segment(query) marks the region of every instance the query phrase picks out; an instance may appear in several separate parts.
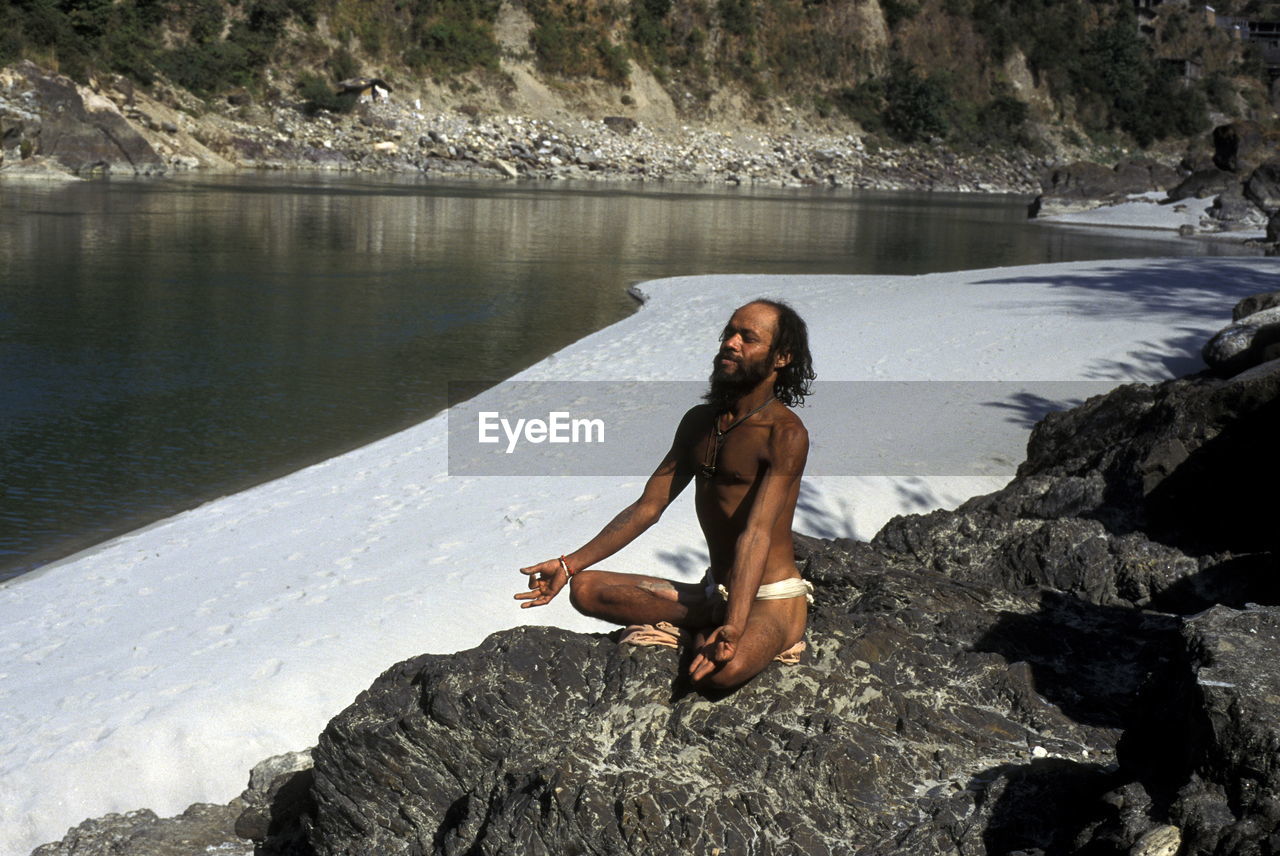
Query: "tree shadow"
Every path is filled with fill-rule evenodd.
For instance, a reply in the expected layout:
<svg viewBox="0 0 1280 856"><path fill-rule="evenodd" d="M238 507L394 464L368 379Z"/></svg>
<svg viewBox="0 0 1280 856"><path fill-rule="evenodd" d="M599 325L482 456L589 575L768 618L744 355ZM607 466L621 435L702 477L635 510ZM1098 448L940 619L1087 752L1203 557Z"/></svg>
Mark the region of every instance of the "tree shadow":
<svg viewBox="0 0 1280 856"><path fill-rule="evenodd" d="M999 782L991 792L997 804L991 808L984 838L989 853L1008 853L1022 849L1049 854L1118 853L1104 842L1081 848L1076 840L1087 827L1119 823L1115 805L1103 796L1122 784L1138 782L1151 798L1150 816L1163 815L1196 766L1192 719L1196 707L1187 700L1190 671L1180 633L1180 618L1123 606L1101 606L1055 591L1043 591L1036 613L1003 613L974 646L976 651L995 652L1011 662L1028 664L1035 692L1077 722L1122 732L1116 746L1117 766L1106 767L1063 759L1044 759L1024 765L1002 765L973 777L969 788L984 791Z"/></svg>
<svg viewBox="0 0 1280 856"><path fill-rule="evenodd" d="M810 481L802 480L796 507L795 526L814 536L830 540L842 538L856 538L853 520L853 509L850 501L842 497L828 497Z"/></svg>
<svg viewBox="0 0 1280 856"><path fill-rule="evenodd" d="M705 549L689 546L684 546L669 550L659 550L656 554L661 561L675 569L679 574L690 579L700 579L710 564L709 552Z"/></svg>
<svg viewBox="0 0 1280 856"><path fill-rule="evenodd" d="M1280 482L1280 462L1273 450L1280 433L1280 396L1233 418L1219 433L1195 449L1143 497L1147 535L1153 539L1197 555L1228 551L1235 553L1280 552L1280 527L1276 526L1275 504L1271 496ZM1268 389L1241 390L1242 396L1271 394ZM1228 409L1248 409L1249 401L1228 404ZM1217 414L1209 414L1209 419L1219 418Z"/></svg>
<svg viewBox="0 0 1280 856"><path fill-rule="evenodd" d="M1015 394L1006 400L995 400L982 402L983 406L999 410L1005 410L1009 412L1007 421L1029 429L1050 413L1064 411L1079 406L1083 401L1077 398L1063 399L1054 399L1034 393L1025 391Z"/></svg>
<svg viewBox="0 0 1280 856"><path fill-rule="evenodd" d="M1078 294L1056 302L1028 301L1021 307L1040 316L1051 310L1078 317L1143 318L1164 315L1172 316L1170 320L1186 322L1188 314L1211 325L1224 326L1231 318L1224 311L1224 300L1238 300L1252 294L1275 290L1276 275L1280 273L1280 259L1270 270L1268 260L1258 258L1246 265L1227 262L1222 259L1191 259L1181 258L1149 263L1137 268L1102 266L1070 273L1045 274L981 280L985 284L1046 284L1053 288L1078 290ZM1092 294L1105 291L1107 301L1096 300ZM1020 305L1015 301L1006 306L1016 311Z"/></svg>
<svg viewBox="0 0 1280 856"><path fill-rule="evenodd" d="M974 651L997 653L1010 662L1026 662L1031 668L1036 692L1078 722L1101 727L1125 728L1140 711L1139 694L1153 675L1162 674L1170 667L1169 652L1180 650L1179 621L1176 617L1142 612L1131 607L1100 606L1060 592L1045 590L1040 597L1039 609L1031 614L1004 612L974 645Z"/></svg>
<svg viewBox="0 0 1280 856"><path fill-rule="evenodd" d="M987 823L982 836L987 854L1080 854L1075 845L1080 832L1106 818L1110 808L1101 798L1118 784L1118 774L1101 765L1056 758L1043 758L1024 764L1004 764L983 771L971 778L967 789L976 793L976 806L987 815ZM988 809L986 802L995 802Z"/></svg>

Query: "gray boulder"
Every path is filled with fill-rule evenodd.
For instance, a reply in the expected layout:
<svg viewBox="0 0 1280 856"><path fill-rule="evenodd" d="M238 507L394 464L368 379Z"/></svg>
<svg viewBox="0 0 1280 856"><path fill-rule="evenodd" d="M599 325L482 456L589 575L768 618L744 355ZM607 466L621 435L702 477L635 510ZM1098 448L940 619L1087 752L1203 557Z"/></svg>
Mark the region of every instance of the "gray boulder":
<svg viewBox="0 0 1280 856"><path fill-rule="evenodd" d="M162 820L149 810L144 809L123 814L110 814L104 817L85 821L69 831L61 841L40 846L30 856L190 856L194 854L215 853L225 856L253 856L254 850L251 844L238 838L231 829L240 806L233 803L225 806L194 804L178 817Z"/></svg>
<svg viewBox="0 0 1280 856"><path fill-rule="evenodd" d="M1241 300L1233 307L1232 316L1233 321L1238 321L1247 316L1262 310L1280 306L1280 290L1252 295Z"/></svg>
<svg viewBox="0 0 1280 856"><path fill-rule="evenodd" d="M1265 226L1268 218L1244 193L1240 185L1233 184L1214 200L1208 211L1208 216L1220 222L1221 228L1229 230L1256 229Z"/></svg>
<svg viewBox="0 0 1280 856"><path fill-rule="evenodd" d="M1232 323L1215 334L1203 348L1202 355L1206 363L1218 373L1229 376L1280 356L1280 306L1254 312Z"/></svg>
<svg viewBox="0 0 1280 856"><path fill-rule="evenodd" d="M57 161L73 172L80 174L98 171L138 174L163 174L166 168L163 159L107 99L97 96L88 97L67 77L46 71L25 60L14 66L18 81L10 90L11 100L20 100L39 116L38 132L35 123L27 122L23 132L33 142L35 153Z"/></svg>
<svg viewBox="0 0 1280 856"><path fill-rule="evenodd" d="M1263 211L1270 215L1280 211L1280 159L1272 159L1258 166L1250 175L1243 188L1244 195Z"/></svg>
<svg viewBox="0 0 1280 856"><path fill-rule="evenodd" d="M1196 172L1188 176L1168 193L1168 201L1178 201L1189 198L1207 198L1219 195L1239 187L1239 179L1234 173L1214 168Z"/></svg>
<svg viewBox="0 0 1280 856"><path fill-rule="evenodd" d="M309 856L427 854L708 853L960 856L1031 854L1250 856L1273 853L1280 828L1280 714L1273 710L1280 695L1280 534L1264 492L1280 480L1274 444L1280 422L1280 369L1262 366L1224 380L1207 373L1157 385L1129 384L1038 422L1017 475L1005 488L950 510L894 518L869 543L796 537L796 560L816 588L805 661L797 667L773 666L731 695L702 695L686 685L676 651L618 646L611 637L530 626L497 633L469 652L421 656L393 666L325 728L308 771L305 756L259 766L233 815L263 853ZM147 841L127 826L115 841Z"/></svg>
<svg viewBox="0 0 1280 856"><path fill-rule="evenodd" d="M639 126L635 119L629 117L611 116L606 116L601 120L609 129L618 134L624 136L629 135Z"/></svg>
<svg viewBox="0 0 1280 856"><path fill-rule="evenodd" d="M1132 160L1109 167L1085 160L1051 168L1041 175L1041 195L1030 205L1029 216L1065 213L1089 209L1108 202L1120 201L1129 195L1170 189L1181 180L1182 174L1172 167L1151 161Z"/></svg>

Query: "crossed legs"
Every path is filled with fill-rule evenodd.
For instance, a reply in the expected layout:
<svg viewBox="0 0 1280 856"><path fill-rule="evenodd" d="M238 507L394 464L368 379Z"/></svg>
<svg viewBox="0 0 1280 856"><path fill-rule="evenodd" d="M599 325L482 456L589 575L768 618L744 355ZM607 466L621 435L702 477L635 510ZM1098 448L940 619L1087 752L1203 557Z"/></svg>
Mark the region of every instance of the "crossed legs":
<svg viewBox="0 0 1280 856"><path fill-rule="evenodd" d="M708 599L703 583L681 583L650 576L599 571L582 571L571 580L570 596L573 606L584 614L617 624L653 624L665 621L695 633L695 650L701 650L707 636L723 621L723 602ZM698 682L700 686L727 689L741 685L763 670L776 656L802 639L808 606L803 597L781 600L755 601L732 658Z"/></svg>

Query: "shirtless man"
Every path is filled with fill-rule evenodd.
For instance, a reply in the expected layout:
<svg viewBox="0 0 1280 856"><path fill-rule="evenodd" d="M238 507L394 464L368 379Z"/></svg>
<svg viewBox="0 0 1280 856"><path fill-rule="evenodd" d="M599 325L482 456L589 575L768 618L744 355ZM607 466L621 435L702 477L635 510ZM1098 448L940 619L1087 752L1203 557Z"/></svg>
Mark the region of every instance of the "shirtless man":
<svg viewBox="0 0 1280 856"><path fill-rule="evenodd" d="M570 554L521 569L529 578L528 591L515 595L524 608L545 605L569 583L572 606L585 614L622 625L668 622L695 633L695 653L688 671L695 684L710 688L735 688L761 672L776 656L801 641L806 624L809 587L795 566L791 526L808 449L808 432L790 407L802 403L814 378L804 322L788 305L759 299L736 310L723 330L705 403L692 408L682 417L669 452L647 482L640 498L621 512L589 542ZM704 582L684 583L648 576L587 569L623 548L651 526L691 480L695 480L695 506L712 562Z"/></svg>

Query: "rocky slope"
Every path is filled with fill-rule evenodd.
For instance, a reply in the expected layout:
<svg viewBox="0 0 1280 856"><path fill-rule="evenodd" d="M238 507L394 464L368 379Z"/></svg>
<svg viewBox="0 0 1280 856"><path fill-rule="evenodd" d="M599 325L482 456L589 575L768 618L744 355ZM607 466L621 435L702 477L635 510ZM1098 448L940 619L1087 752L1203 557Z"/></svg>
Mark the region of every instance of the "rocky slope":
<svg viewBox="0 0 1280 856"><path fill-rule="evenodd" d="M310 854L912 854L1131 854L1135 856L1271 854L1280 840L1280 565L1280 533L1268 493L1280 480L1272 445L1280 427L1280 365L1274 292L1241 303L1232 340L1251 339L1222 360L1212 343L1205 348L1211 371L1157 385L1129 384L1038 424L1017 477L1004 489L951 510L895 518L869 543L800 538L797 557L818 591L804 664L772 668L727 697L703 696L682 683L676 651L617 646L610 637L526 627L496 634L475 650L414 658L392 667L329 724L312 755L274 759L255 769L249 790L229 807L198 806L169 822L144 812L90 821L35 856L244 852Z"/></svg>
<svg viewBox="0 0 1280 856"><path fill-rule="evenodd" d="M296 169L342 171L384 171L444 176L474 176L491 178L653 180L745 185L1030 192L1042 164L1027 154L986 153L963 155L939 147L883 148L854 135L818 130L799 122L782 130L728 131L706 126L641 122L626 116L534 118L485 110L470 104L443 113L401 99L360 103L352 114L304 114L302 102L217 104L213 110L178 90L158 85L150 96L120 78L101 81L89 88L23 61L0 73L0 176L48 176L52 166L63 177L97 173L154 174L193 169Z"/></svg>

